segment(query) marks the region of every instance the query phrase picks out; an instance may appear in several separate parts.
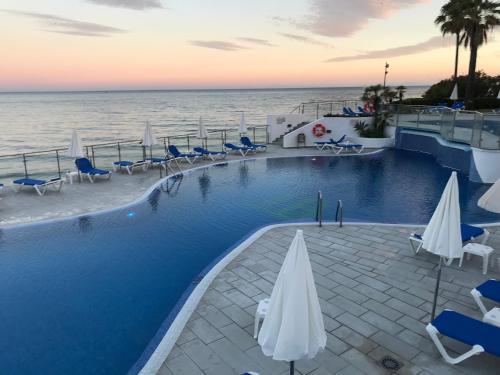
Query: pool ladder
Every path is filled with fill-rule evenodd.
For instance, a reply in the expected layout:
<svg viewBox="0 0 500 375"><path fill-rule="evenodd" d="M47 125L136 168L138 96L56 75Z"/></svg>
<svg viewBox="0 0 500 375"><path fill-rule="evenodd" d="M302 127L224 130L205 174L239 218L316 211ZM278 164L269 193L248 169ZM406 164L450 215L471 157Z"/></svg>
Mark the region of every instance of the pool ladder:
<svg viewBox="0 0 500 375"><path fill-rule="evenodd" d="M322 227L323 217L323 195L321 191L318 191L317 199L316 214L316 220L320 226L318 227ZM343 227L343 205L342 200L338 200L336 208L335 221L339 223L339 227Z"/></svg>

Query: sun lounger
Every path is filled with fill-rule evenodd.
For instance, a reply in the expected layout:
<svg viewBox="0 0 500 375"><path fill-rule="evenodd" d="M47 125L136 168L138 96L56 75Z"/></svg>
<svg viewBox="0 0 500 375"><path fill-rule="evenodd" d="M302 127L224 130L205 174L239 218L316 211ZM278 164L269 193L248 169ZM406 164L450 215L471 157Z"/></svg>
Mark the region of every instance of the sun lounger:
<svg viewBox="0 0 500 375"><path fill-rule="evenodd" d="M342 110L343 114L346 116L352 117L353 116L346 107L343 107Z"/></svg>
<svg viewBox="0 0 500 375"><path fill-rule="evenodd" d="M257 151L262 150L260 151L265 151L267 150L267 146L263 144L256 144L252 143L250 139L248 137L244 136L240 139L242 145L246 147L252 148L256 150Z"/></svg>
<svg viewBox="0 0 500 375"><path fill-rule="evenodd" d="M146 160L141 161L134 162L130 161L118 161L113 163L114 168L115 172L120 169L123 168L127 171L129 175L133 174L134 167L135 168L141 167L145 172L147 170L148 166L151 163Z"/></svg>
<svg viewBox="0 0 500 375"><path fill-rule="evenodd" d="M363 151L364 147L364 146L360 144L356 144L347 142L342 142L344 143L339 143L330 146L335 153L335 154L339 154L344 151L353 151L357 153L361 153Z"/></svg>
<svg viewBox="0 0 500 375"><path fill-rule="evenodd" d="M111 172L107 170L98 169L93 167L89 159L85 158L80 158L75 160L75 164L79 173L87 176L90 182L94 183L96 176L106 176L109 180L111 177Z"/></svg>
<svg viewBox="0 0 500 375"><path fill-rule="evenodd" d="M47 188L51 187L56 191L60 191L62 187L63 181L61 178L55 178L47 181L43 180L27 178L21 178L23 179L18 179L12 182L17 186L19 191L24 187L31 187L36 191L38 195L43 196L47 189Z"/></svg>
<svg viewBox="0 0 500 375"><path fill-rule="evenodd" d="M198 153L202 155L202 157L204 157L214 161L218 159L225 159L227 155L227 153L223 151L210 151L204 148L200 147L196 147L192 149Z"/></svg>
<svg viewBox="0 0 500 375"><path fill-rule="evenodd" d="M179 159L187 161L189 164L193 164L200 156L200 154L190 153L181 153L175 145L171 145L167 147L169 152L175 159Z"/></svg>
<svg viewBox="0 0 500 375"><path fill-rule="evenodd" d="M470 357L481 353L486 352L500 357L500 327L495 326L466 316L451 310L445 310L430 323L425 327L435 345L445 361L451 364L457 364ZM446 336L471 346L473 347L467 352L453 359L447 352L439 338L438 334Z"/></svg>
<svg viewBox="0 0 500 375"><path fill-rule="evenodd" d="M463 223L461 223L461 228L462 242L465 243L471 241L473 241L479 237L483 236L482 239L481 244L485 244L487 241L490 234L488 230L479 227L473 226ZM413 249L417 254L421 248L423 243L422 234L415 233L411 233L408 238Z"/></svg>
<svg viewBox="0 0 500 375"><path fill-rule="evenodd" d="M335 145L342 142L346 139L346 135L344 135L337 141L336 141L331 138L327 141L318 141L314 142L318 150L323 150L323 149L332 145Z"/></svg>
<svg viewBox="0 0 500 375"><path fill-rule="evenodd" d="M500 281L492 279L490 279L480 285L472 290L471 293L474 299L478 305L482 313L486 314L488 311L480 297L483 297L496 302L500 304Z"/></svg>
<svg viewBox="0 0 500 375"><path fill-rule="evenodd" d="M348 112L353 116L360 116L358 115L363 114L363 112L359 113L354 112L351 107L347 107Z"/></svg>
<svg viewBox="0 0 500 375"><path fill-rule="evenodd" d="M253 152L257 151L253 148L248 147L244 146L237 146L233 144L229 143L225 143L224 146L224 147L228 152L232 151L236 153L240 152L239 153L243 156L246 156L248 152Z"/></svg>

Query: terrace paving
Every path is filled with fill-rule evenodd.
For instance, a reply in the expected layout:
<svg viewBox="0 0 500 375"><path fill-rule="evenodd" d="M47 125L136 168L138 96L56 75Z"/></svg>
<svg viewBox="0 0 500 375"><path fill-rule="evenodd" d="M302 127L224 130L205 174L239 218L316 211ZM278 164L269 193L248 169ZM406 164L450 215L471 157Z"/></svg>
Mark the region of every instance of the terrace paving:
<svg viewBox="0 0 500 375"><path fill-rule="evenodd" d="M0 226L32 222L36 221L80 215L117 207L134 201L140 197L154 184L160 180L159 168L155 168L144 172L138 168L132 176L125 173L114 173L110 181L97 179L96 183L90 184L86 179L81 183L75 182L71 185L66 183L60 193L48 190L44 197L39 197L34 190L26 188L24 192L16 193L14 187L9 185L9 181L1 180L6 186L0 193ZM229 154L226 161L241 160L253 158L316 155L325 155L336 156L332 151L319 151L314 148L285 149L276 145L268 145L268 151L254 154L248 154L245 158L239 155ZM180 163L181 169L185 170L200 166L214 164L214 162L203 160L191 165L184 162ZM98 168L112 169L109 165L100 164L97 156L96 163ZM374 151L367 149L364 153Z"/></svg>
<svg viewBox="0 0 500 375"><path fill-rule="evenodd" d="M296 374L302 375L353 374L498 374L500 359L484 353L454 366L444 363L426 332L425 327L429 320L438 258L424 251L415 256L406 237L414 228L394 226L360 225L335 226L328 225L321 228L314 226L291 226L272 229L254 242L223 270L211 284L160 370L159 375L203 374L210 375L241 374L247 371L255 371L263 375L288 375L288 364L265 357L253 335L253 319L258 301L269 296L285 255L297 229L303 229L308 248L327 333L327 348L313 360L296 361ZM481 258L474 257L469 261L464 260L464 268L458 268L457 261L443 270L438 313L444 308L450 308L476 318L482 317L470 294L471 289L487 279L500 277L498 264L491 266L487 275L481 275ZM402 362L403 366L397 373L386 370L378 363L387 354ZM488 244L497 249L494 258L500 257L500 227L491 227ZM444 338L443 341L451 353L463 353L467 346Z"/></svg>

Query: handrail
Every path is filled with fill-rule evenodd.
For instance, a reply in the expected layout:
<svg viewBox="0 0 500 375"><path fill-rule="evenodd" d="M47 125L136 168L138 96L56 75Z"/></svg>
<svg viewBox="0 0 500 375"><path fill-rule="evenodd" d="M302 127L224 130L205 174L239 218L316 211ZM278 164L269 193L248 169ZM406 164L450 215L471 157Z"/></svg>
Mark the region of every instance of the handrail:
<svg viewBox="0 0 500 375"><path fill-rule="evenodd" d="M336 222L339 222L339 227L342 227L343 225L343 207L342 200L338 200L337 202L336 213L335 218ZM339 220L340 218L340 222Z"/></svg>
<svg viewBox="0 0 500 375"><path fill-rule="evenodd" d="M319 223L319 227L322 227L323 211L323 196L321 191L318 191L317 199L316 216L316 221L320 222Z"/></svg>

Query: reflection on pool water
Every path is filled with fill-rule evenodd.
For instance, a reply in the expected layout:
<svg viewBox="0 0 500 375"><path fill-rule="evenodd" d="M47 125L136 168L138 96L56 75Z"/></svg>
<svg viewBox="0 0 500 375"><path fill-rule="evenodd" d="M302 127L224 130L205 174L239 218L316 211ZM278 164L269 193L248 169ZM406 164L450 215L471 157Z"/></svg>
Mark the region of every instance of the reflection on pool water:
<svg viewBox="0 0 500 375"><path fill-rule="evenodd" d="M427 223L451 171L437 165L431 157L406 151L388 150L366 156L274 158L228 163L192 171L181 178L170 178L139 203L105 213L2 230L0 236L0 359L3 374L126 374L138 360L182 295L209 264L256 228L275 222L312 220L315 213L315 200L318 189L324 193L326 219L333 219L337 198L344 201L344 221L399 223ZM488 186L470 182L465 176L459 176L463 221L471 223L500 221L500 215L491 214L477 207L476 202Z"/></svg>

